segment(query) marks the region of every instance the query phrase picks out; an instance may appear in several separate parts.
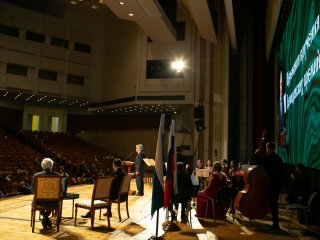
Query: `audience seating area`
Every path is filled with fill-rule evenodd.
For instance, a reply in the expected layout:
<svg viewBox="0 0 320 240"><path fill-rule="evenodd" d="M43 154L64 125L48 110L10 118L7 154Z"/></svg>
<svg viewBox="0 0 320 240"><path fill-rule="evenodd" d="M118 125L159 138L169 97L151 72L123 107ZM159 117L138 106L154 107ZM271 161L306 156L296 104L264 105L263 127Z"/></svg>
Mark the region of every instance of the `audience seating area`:
<svg viewBox="0 0 320 240"><path fill-rule="evenodd" d="M116 155L102 148L96 146L78 138L72 134L22 130L16 133L0 130L0 175L3 179L0 182L0 191L7 194L12 193L16 193L22 187L27 187L31 180L33 174L42 170L41 165L41 160L46 157L52 158L55 162L54 170L70 177L70 184L76 184L85 182L90 184L96 176L100 176L107 175L112 172L112 164L113 160ZM6 180L3 178L9 176Z"/></svg>
<svg viewBox="0 0 320 240"><path fill-rule="evenodd" d="M38 171L40 166L37 164L43 157L43 155L35 150L30 146L25 144L18 138L4 131L0 131L0 174L2 177L6 177L7 180L2 179L1 183L0 188L2 192L10 192L16 190L13 188L18 188L21 182L26 182L30 180L30 176L34 173ZM19 166L25 170L24 172L18 173Z"/></svg>

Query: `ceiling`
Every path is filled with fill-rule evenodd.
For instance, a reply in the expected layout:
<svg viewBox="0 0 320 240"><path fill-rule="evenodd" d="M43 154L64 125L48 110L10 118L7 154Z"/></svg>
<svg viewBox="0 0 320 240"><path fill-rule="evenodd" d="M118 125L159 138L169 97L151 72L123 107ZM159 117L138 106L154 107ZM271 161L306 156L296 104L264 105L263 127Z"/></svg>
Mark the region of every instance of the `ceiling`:
<svg viewBox="0 0 320 240"><path fill-rule="evenodd" d="M101 11L109 9L117 16L122 19L136 22L154 42L167 42L176 40L176 32L174 27L170 21L167 12L163 11L162 3L168 0L0 0L1 1L31 9L52 15L58 16L63 14L62 8L67 4L71 6L84 7L92 10ZM212 1L208 0L176 0L178 12L182 12L189 15L194 21L200 33L201 37L214 44L218 42L218 23L223 21L218 18L226 17L230 39L231 46L235 51L237 47L235 31L233 4L231 0Z"/></svg>
<svg viewBox="0 0 320 240"><path fill-rule="evenodd" d="M166 13L161 6L161 0L0 0L1 1L59 17L63 13L62 9L67 6L84 7L90 9L90 11L111 11L120 18L131 21L135 21L152 40L154 42L165 42L176 41L176 32ZM177 12L189 15L194 21L199 31L201 37L214 44L218 42L219 35L218 32L218 27L219 18L226 17L230 39L231 46L235 51L237 47L236 41L233 8L232 0L211 1L205 0L177 0ZM0 98L9 99L13 101L38 103L50 105L63 105L67 107L76 106L79 108L88 108L89 103L84 101L69 99L64 99L60 97L41 95L35 95L31 93L9 92L4 90L0 92ZM180 107L174 106L142 105L131 104L129 111L149 113L160 111L165 112L174 112ZM111 108L100 111L103 112L125 112L129 110L125 106ZM91 111L98 111L98 109L91 109Z"/></svg>

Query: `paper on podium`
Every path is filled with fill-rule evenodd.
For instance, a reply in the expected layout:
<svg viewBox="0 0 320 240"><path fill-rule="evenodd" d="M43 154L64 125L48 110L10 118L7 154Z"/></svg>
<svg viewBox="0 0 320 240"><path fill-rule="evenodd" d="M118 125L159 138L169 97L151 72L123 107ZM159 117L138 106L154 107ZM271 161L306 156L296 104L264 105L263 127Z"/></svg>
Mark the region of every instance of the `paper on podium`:
<svg viewBox="0 0 320 240"><path fill-rule="evenodd" d="M210 173L208 169L197 169L196 172L196 176L201 177L209 177Z"/></svg>
<svg viewBox="0 0 320 240"><path fill-rule="evenodd" d="M145 158L143 159L144 161L147 165L147 166L151 167L149 166L155 166L155 162L154 159Z"/></svg>
<svg viewBox="0 0 320 240"><path fill-rule="evenodd" d="M193 185L199 185L199 178L196 176L195 175L191 175L191 180Z"/></svg>

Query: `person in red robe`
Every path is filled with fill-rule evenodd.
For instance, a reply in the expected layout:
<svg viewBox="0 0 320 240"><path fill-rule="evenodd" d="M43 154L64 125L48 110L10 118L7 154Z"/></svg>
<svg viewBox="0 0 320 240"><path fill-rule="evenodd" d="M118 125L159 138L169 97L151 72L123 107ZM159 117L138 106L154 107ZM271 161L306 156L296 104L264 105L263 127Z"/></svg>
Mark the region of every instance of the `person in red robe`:
<svg viewBox="0 0 320 240"><path fill-rule="evenodd" d="M207 186L203 191L199 191L197 197L196 217L205 217L207 200L209 198L213 198L217 197L219 190L227 186L227 179L226 175L222 172L222 164L218 161L217 161L213 163L213 171L209 178L209 182ZM216 203L215 206L215 218L220 219L224 219L225 217L225 210L224 203ZM209 204L207 218L213 218L213 213L211 204Z"/></svg>

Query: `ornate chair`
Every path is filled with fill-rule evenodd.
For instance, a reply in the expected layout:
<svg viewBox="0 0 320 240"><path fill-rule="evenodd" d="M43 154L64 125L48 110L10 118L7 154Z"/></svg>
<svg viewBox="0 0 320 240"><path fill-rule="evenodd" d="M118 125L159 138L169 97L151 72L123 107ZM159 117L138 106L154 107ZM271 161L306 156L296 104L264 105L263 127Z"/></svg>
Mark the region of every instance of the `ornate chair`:
<svg viewBox="0 0 320 240"><path fill-rule="evenodd" d="M95 216L95 210L101 210L101 209L106 208L109 212L110 210L109 205L110 207L110 203L109 199L111 191L112 183L114 181L115 177L109 176L105 176L107 177L99 177L95 180L94 187L91 200L84 200L75 204L75 215L74 226L76 226L77 212L78 208L82 208L86 209L90 211L91 225L91 229L93 229ZM109 213L107 217L108 222L108 226L110 229L110 222ZM101 211L100 211L99 218L100 220L101 218Z"/></svg>
<svg viewBox="0 0 320 240"><path fill-rule="evenodd" d="M31 222L32 232L34 232L35 222L36 211L54 211L56 215L56 219L57 233L59 229L61 209L61 202L62 176L36 176L34 179L35 187L34 196L31 208Z"/></svg>
<svg viewBox="0 0 320 240"><path fill-rule="evenodd" d="M130 182L133 176L133 174L129 173L125 175L124 176L121 183L119 193L117 198L113 200L110 200L110 209L112 203L117 203L118 205L118 209L119 221L121 222L120 204L120 203L125 202L126 202L126 208L128 219L130 216L129 217L128 204L128 196L130 188Z"/></svg>

